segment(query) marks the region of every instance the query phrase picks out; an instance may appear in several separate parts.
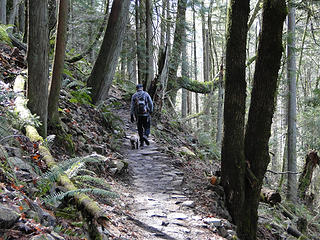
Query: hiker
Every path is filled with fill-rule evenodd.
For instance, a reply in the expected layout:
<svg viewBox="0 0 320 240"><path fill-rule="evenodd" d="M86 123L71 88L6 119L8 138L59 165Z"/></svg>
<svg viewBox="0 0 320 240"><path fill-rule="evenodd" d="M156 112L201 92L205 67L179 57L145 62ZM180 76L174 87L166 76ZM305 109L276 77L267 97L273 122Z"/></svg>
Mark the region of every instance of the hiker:
<svg viewBox="0 0 320 240"><path fill-rule="evenodd" d="M132 96L131 101L131 120L132 124L135 120L137 121L137 125L140 143L140 147L144 147L144 142L148 145L150 144L148 138L150 133L150 129L151 117L150 115L153 111L153 104L152 100L150 96L147 92L143 91L143 85L141 84L137 84L136 88L137 92Z"/></svg>

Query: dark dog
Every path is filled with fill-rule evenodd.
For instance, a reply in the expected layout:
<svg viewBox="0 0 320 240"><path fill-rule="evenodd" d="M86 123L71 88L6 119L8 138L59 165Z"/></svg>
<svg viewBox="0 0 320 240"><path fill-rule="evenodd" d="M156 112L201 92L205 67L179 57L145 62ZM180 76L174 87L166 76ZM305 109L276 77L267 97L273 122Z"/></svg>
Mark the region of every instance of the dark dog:
<svg viewBox="0 0 320 240"><path fill-rule="evenodd" d="M139 145L139 141L137 136L131 136L130 138L131 148L134 149L138 149Z"/></svg>

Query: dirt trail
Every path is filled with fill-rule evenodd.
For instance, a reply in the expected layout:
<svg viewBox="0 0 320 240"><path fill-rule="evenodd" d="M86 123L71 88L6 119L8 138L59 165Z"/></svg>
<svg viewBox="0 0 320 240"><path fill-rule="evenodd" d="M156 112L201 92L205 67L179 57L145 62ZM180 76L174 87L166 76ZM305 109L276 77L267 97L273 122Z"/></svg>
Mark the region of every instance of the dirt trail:
<svg viewBox="0 0 320 240"><path fill-rule="evenodd" d="M128 206L130 210L131 220L135 222L140 228L139 235L143 235L143 239L175 239L179 240L196 239L225 239L216 234L217 230L222 223L220 219L210 218L195 213L195 203L186 197L188 190L183 187L184 173L171 164L171 160L157 145L152 137L150 139L150 146L146 146L142 148L131 150L129 138L137 133L135 124L127 123L125 128L127 136L124 143L124 154L129 164L128 172L132 179L132 185L130 194L132 198L131 202ZM125 113L122 113L120 117L126 119Z"/></svg>

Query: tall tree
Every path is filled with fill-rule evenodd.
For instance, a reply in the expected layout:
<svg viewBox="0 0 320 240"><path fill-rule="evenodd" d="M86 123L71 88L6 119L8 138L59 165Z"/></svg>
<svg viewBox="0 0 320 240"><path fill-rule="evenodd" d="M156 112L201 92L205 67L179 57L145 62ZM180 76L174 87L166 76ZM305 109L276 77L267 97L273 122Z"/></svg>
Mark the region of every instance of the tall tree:
<svg viewBox="0 0 320 240"><path fill-rule="evenodd" d="M38 115L42 124L39 130L40 133L44 138L47 134L47 126L48 104L48 79L49 75L48 42L48 0L33 0L29 2L29 23L28 46L27 60L28 64L28 81L27 90L28 106L32 113Z"/></svg>
<svg viewBox="0 0 320 240"><path fill-rule="evenodd" d="M287 65L287 75L289 88L288 91L288 159L288 171L292 172L296 172L297 168L296 151L296 92L296 68L295 45L295 11L294 0L290 0L289 3L288 26L287 49L287 56L288 60ZM288 187L287 198L292 201L296 203L297 193L297 180L295 174L288 174Z"/></svg>
<svg viewBox="0 0 320 240"><path fill-rule="evenodd" d="M182 64L181 71L182 77L188 77L188 73L187 54L187 47L186 28L186 24L185 26L182 33ZM182 89L182 101L181 110L182 116L184 119L187 115L187 96L188 92L186 89Z"/></svg>
<svg viewBox="0 0 320 240"><path fill-rule="evenodd" d="M48 108L49 124L55 126L59 122L59 118L58 105L61 87L61 82L62 74L64 67L64 63L66 43L67 25L69 5L69 0L59 0L58 17L58 21L56 37L55 50L53 68L52 72L51 85L48 104Z"/></svg>
<svg viewBox="0 0 320 240"><path fill-rule="evenodd" d="M10 14L8 23L14 25L15 23L15 19L18 12L18 9L19 5L18 7L19 1L17 0L13 0L12 3L12 9Z"/></svg>
<svg viewBox="0 0 320 240"><path fill-rule="evenodd" d="M169 64L168 82L167 86L167 90L169 93L169 95L174 105L176 101L176 95L178 90L177 79L177 75L178 67L181 63L182 41L183 32L185 27L185 22L186 16L185 16L187 5L187 1L185 0L178 0L178 5L176 21L176 25L175 29L173 45L170 59Z"/></svg>
<svg viewBox="0 0 320 240"><path fill-rule="evenodd" d="M193 42L194 66L194 80L197 81L198 70L197 63L197 56L196 31L196 19L195 12L196 14L195 5L195 0L193 0L192 6L193 10ZM199 97L197 92L195 95L195 100L196 108L195 106L196 112L197 113L199 113ZM199 127L199 122L197 119L197 127Z"/></svg>
<svg viewBox="0 0 320 240"><path fill-rule="evenodd" d="M111 86L115 71L117 65L126 26L128 21L130 0L114 0L111 11L107 27L101 47L96 61L90 76L88 80L88 86L92 88L92 92L91 92L93 103L97 103L100 101L105 100L108 94L110 86Z"/></svg>
<svg viewBox="0 0 320 240"><path fill-rule="evenodd" d="M7 4L7 0L0 0L0 23L2 24L6 24L6 16Z"/></svg>
<svg viewBox="0 0 320 240"><path fill-rule="evenodd" d="M217 119L217 127L216 140L216 144L219 148L221 147L222 139L223 118L223 109L224 91L223 72L224 71L223 66L223 60L220 67L219 79L218 86L218 100Z"/></svg>
<svg viewBox="0 0 320 240"><path fill-rule="evenodd" d="M228 24L226 58L226 90L224 111L225 131L222 150L222 182L226 195L226 204L233 219L237 226L237 232L240 239L256 240L257 222L258 218L257 211L263 178L270 160L268 145L271 129L272 117L273 117L278 75L282 53L282 36L283 24L286 14L286 0L265 0L263 6L263 12L262 27L259 44L249 113L244 137L244 124L246 91L245 72L245 60L247 25L249 10L249 1L241 1L231 0L228 14Z"/></svg>
<svg viewBox="0 0 320 240"><path fill-rule="evenodd" d="M152 79L153 81L154 73L153 54L153 20L152 22L153 17L152 4L152 0L146 0L146 49L146 54L145 52L146 58L146 74L145 85L145 89L149 89Z"/></svg>
<svg viewBox="0 0 320 240"><path fill-rule="evenodd" d="M233 219L236 224L240 223L241 219L241 209L244 203L245 197L244 193L245 173L244 138L245 112L246 91L245 70L246 48L247 25L249 10L249 0L245 0L241 1L231 0L229 4L226 43L226 61L225 84L224 120L224 135L221 156L222 183L226 194L226 205Z"/></svg>

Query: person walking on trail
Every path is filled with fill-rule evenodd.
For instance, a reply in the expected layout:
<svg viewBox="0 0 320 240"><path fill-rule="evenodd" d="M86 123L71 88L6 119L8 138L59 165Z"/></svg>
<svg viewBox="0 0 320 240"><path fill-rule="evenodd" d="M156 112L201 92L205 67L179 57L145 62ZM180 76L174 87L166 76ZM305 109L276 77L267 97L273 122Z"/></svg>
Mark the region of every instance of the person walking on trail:
<svg viewBox="0 0 320 240"><path fill-rule="evenodd" d="M150 132L151 117L150 115L153 111L153 104L152 100L150 96L147 92L143 91L143 85L139 83L136 87L137 92L132 96L131 101L131 122L133 123L136 118L140 144L141 148L142 147L144 146L144 142L148 145L150 144L148 139Z"/></svg>

